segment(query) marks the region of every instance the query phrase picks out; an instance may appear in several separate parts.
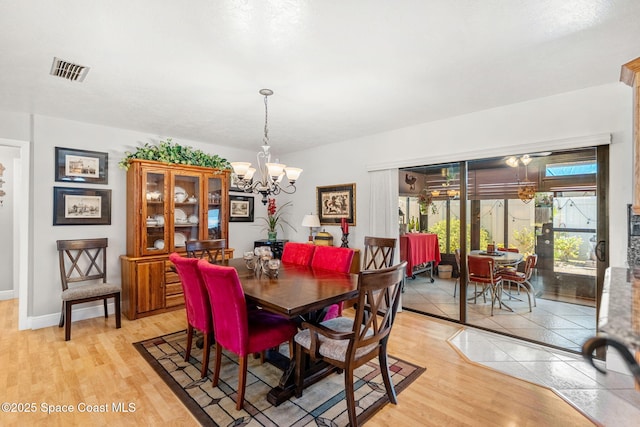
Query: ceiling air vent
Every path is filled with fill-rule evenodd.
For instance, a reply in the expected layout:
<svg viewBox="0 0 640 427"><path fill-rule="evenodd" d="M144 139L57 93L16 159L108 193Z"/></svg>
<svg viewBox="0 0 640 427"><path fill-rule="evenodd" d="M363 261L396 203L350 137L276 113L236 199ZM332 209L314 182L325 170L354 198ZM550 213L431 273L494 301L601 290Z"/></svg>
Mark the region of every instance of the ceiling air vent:
<svg viewBox="0 0 640 427"><path fill-rule="evenodd" d="M52 67L50 73L51 75L60 77L69 80L82 82L85 78L90 68L85 66L80 65L69 62L56 57L54 57Z"/></svg>

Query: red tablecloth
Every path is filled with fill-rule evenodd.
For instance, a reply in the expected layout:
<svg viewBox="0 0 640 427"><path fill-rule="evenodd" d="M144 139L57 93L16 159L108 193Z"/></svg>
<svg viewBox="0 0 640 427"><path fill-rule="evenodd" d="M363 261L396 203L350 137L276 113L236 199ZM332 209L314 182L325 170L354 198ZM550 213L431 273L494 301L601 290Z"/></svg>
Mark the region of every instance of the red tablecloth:
<svg viewBox="0 0 640 427"><path fill-rule="evenodd" d="M430 261L434 261L434 268L441 260L438 239L436 234L418 233L409 233L400 236L400 257L401 261L407 261L407 275L409 276L413 270L414 266L422 264Z"/></svg>

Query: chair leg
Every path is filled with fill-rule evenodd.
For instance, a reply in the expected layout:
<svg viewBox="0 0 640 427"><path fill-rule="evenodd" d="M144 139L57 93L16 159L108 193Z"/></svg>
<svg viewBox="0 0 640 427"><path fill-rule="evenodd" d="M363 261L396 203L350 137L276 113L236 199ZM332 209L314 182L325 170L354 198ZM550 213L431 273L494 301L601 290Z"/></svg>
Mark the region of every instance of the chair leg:
<svg viewBox="0 0 640 427"><path fill-rule="evenodd" d="M108 319L108 312L107 301L109 299L105 297L103 300L104 312L105 319Z"/></svg>
<svg viewBox="0 0 640 427"><path fill-rule="evenodd" d="M187 341L185 351L185 362L188 362L190 357L190 353L192 345L193 335L193 328L191 324L188 324L187 331Z"/></svg>
<svg viewBox="0 0 640 427"><path fill-rule="evenodd" d="M236 409L239 410L243 409L244 398L246 382L247 372L247 359L246 355L239 355L239 375L237 395Z"/></svg>
<svg viewBox="0 0 640 427"><path fill-rule="evenodd" d="M216 344L215 359L214 366L214 370L212 382L212 387L216 387L218 383L220 370L222 352L222 348L220 344Z"/></svg>
<svg viewBox="0 0 640 427"><path fill-rule="evenodd" d="M72 306L73 304L68 301L65 304L65 341L69 341L71 337L71 318Z"/></svg>
<svg viewBox="0 0 640 427"><path fill-rule="evenodd" d="M391 377L388 364L387 356L386 343L381 347L379 354L379 361L381 372L385 386L386 391L390 402L397 405L397 398L394 386Z"/></svg>
<svg viewBox="0 0 640 427"><path fill-rule="evenodd" d="M59 327L65 326L64 325L65 307L65 303L63 300L62 305L60 319L59 323Z"/></svg>
<svg viewBox="0 0 640 427"><path fill-rule="evenodd" d="M536 303L535 290L532 284L531 284L528 280L523 283L523 286L526 286L530 292L533 300L533 306L536 307L537 305Z"/></svg>
<svg viewBox="0 0 640 427"><path fill-rule="evenodd" d="M292 360L293 360L294 354L294 341L292 337L289 341L288 346L289 344L289 359Z"/></svg>
<svg viewBox="0 0 640 427"><path fill-rule="evenodd" d="M455 299L456 295L457 288L459 285L459 278L457 278L455 283L454 286L454 295L453 295Z"/></svg>
<svg viewBox="0 0 640 427"><path fill-rule="evenodd" d="M202 361L201 378L205 378L207 374L210 354L210 347L212 338L212 334L213 333L209 332L204 334L204 343Z"/></svg>
<svg viewBox="0 0 640 427"><path fill-rule="evenodd" d="M114 298L115 306L116 325L116 329L120 329L121 327L121 306L120 302L121 298L120 293L117 293Z"/></svg>
<svg viewBox="0 0 640 427"><path fill-rule="evenodd" d="M353 378L354 372L354 368L350 365L345 368L345 395L347 402L347 407L349 419L349 426L357 426L356 408L355 399L355 394Z"/></svg>
<svg viewBox="0 0 640 427"><path fill-rule="evenodd" d="M295 396L298 398L302 396L303 387L304 385L304 352L302 349L301 345L296 343L294 352L295 356L295 385L296 383Z"/></svg>

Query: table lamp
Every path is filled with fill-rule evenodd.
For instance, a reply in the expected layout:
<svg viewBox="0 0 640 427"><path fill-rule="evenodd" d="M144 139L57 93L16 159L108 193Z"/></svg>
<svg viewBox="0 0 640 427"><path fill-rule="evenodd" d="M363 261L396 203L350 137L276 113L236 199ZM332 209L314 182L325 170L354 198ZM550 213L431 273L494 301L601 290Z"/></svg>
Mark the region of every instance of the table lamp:
<svg viewBox="0 0 640 427"><path fill-rule="evenodd" d="M318 215L310 214L306 215L305 215L302 222L302 226L306 227L310 227L309 241L311 242L313 241L312 230L313 227L320 227L320 224Z"/></svg>

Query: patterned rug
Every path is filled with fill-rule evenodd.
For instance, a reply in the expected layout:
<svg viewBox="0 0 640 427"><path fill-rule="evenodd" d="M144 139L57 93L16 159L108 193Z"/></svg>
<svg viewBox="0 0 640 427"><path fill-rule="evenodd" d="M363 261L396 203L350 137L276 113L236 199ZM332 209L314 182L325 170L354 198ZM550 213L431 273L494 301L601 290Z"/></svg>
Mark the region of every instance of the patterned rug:
<svg viewBox="0 0 640 427"><path fill-rule="evenodd" d="M218 387L213 387L211 381L212 374L210 369L207 378L200 379L202 349L192 348L190 362L184 362L186 331L181 331L133 344L141 354L198 420L203 425L219 427L253 425L280 427L289 426L347 426L348 422L344 392L344 378L342 374L332 374L304 390L302 398L294 397L274 408L266 399L267 392L278 384L282 371L268 363L260 364L259 359L249 357L244 409L238 412L235 408L238 368L237 356L224 350ZM363 423L385 405L388 401L376 358L357 369L355 382L358 419L359 424ZM398 394L423 373L426 369L389 356L390 369L395 389ZM284 344L279 350L288 355L288 345ZM212 349L210 364L214 363L214 349Z"/></svg>

